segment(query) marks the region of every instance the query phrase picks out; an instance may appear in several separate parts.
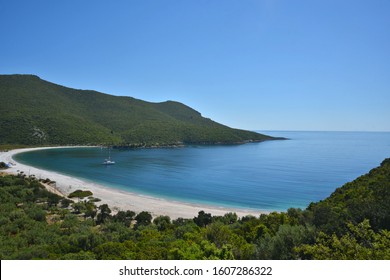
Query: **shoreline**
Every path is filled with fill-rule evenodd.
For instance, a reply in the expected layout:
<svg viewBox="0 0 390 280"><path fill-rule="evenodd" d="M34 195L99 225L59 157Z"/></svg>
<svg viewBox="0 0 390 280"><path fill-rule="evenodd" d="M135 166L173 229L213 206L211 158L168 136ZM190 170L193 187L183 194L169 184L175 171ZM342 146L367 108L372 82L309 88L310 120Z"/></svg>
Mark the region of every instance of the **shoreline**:
<svg viewBox="0 0 390 280"><path fill-rule="evenodd" d="M202 204L189 203L144 195L120 190L55 172L42 169L20 163L13 159L14 155L25 152L46 149L87 147L85 146L62 146L58 147L45 147L16 149L5 152L0 152L0 161L7 163L15 163L9 168L2 171L6 173L15 174L22 171L27 175L34 175L39 179L49 179L56 182L56 187L51 189L45 186L48 190L57 194L56 190L66 196L77 189L88 190L92 191L94 197L101 199L100 204L108 204L111 210L115 211L124 210L131 210L137 213L143 211L147 211L151 213L153 217L164 215L168 216L172 219L183 218L193 218L197 216L199 211L204 211L210 213L214 216L222 216L227 213L234 212L240 217L249 215L258 216L264 213L269 213L270 211L224 207Z"/></svg>

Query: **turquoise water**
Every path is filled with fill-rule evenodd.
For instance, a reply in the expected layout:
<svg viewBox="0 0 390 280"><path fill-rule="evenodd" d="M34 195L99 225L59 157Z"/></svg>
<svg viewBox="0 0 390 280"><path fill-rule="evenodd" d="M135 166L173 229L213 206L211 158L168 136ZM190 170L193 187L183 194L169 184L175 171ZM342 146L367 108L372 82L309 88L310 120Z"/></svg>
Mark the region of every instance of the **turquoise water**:
<svg viewBox="0 0 390 280"><path fill-rule="evenodd" d="M111 166L105 166L101 164L107 156L107 149L90 148L51 149L18 154L15 159L23 163L95 182L123 190L188 202L202 203L221 206L267 210L285 210L291 207L307 207L310 202L315 202L325 198L337 188L376 167L387 157L390 157L390 132L303 132L265 131L268 135L287 137L292 140L266 142L232 146L195 146L180 148L122 150L112 150L111 155L116 164Z"/></svg>

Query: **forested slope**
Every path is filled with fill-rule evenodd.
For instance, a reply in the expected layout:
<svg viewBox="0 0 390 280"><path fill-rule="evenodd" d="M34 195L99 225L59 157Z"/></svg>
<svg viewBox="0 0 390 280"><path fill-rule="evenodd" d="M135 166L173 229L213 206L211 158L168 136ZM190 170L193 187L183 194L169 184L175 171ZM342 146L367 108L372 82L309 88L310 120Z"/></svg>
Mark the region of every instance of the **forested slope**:
<svg viewBox="0 0 390 280"><path fill-rule="evenodd" d="M113 145L156 146L198 143L212 144L221 143L242 143L248 141L260 141L276 139L271 137L253 132L230 128L203 117L200 113L185 105L174 101L168 101L160 103L152 103L129 97L115 96L89 90L77 90L54 84L43 80L36 76L30 75L0 75L0 144L46 145L51 144L100 144Z"/></svg>

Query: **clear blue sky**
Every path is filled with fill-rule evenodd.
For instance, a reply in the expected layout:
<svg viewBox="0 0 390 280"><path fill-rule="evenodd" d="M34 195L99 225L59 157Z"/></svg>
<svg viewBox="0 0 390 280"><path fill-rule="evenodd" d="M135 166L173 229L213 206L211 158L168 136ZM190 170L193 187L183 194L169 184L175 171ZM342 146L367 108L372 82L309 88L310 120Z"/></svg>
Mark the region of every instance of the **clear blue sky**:
<svg viewBox="0 0 390 280"><path fill-rule="evenodd" d="M0 74L35 74L46 80L74 88L91 89L116 95L126 95L154 102L173 100L182 102L201 112L204 116L233 127L256 130L363 130L390 131L390 0L344 0L308 1L274 0L179 0L51 1L26 1L0 1Z"/></svg>

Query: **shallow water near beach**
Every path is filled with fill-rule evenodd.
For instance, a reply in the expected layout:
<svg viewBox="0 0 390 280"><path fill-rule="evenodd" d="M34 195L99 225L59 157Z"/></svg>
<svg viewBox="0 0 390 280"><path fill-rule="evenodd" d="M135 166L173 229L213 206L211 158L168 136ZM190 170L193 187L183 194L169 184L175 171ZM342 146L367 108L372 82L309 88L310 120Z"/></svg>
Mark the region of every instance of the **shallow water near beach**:
<svg viewBox="0 0 390 280"><path fill-rule="evenodd" d="M390 132L308 132L262 131L269 135L291 138L290 140L223 146L194 146L178 148L111 150L111 157L117 164L109 166L101 165L108 154L107 148L74 148L41 150L17 154L14 159L22 163L68 175L122 190L152 196L186 202L228 207L283 211L291 207L305 208L311 203L328 197L335 189L378 166L386 157L390 157Z"/></svg>

